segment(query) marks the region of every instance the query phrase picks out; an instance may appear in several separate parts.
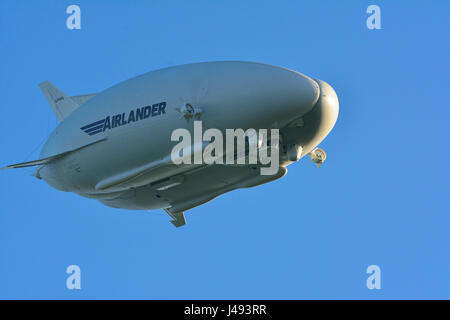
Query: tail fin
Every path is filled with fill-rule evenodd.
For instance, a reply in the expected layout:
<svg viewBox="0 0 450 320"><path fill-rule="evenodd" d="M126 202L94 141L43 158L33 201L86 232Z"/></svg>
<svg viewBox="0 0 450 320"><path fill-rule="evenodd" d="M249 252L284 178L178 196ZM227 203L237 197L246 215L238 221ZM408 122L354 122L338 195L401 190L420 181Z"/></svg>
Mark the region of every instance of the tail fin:
<svg viewBox="0 0 450 320"><path fill-rule="evenodd" d="M56 155L58 156L53 156L46 158L32 161L24 162L6 166L6 167L1 168L2 170L16 168L21 168L35 166L43 165L61 156L62 155Z"/></svg>
<svg viewBox="0 0 450 320"><path fill-rule="evenodd" d="M39 85L45 96L49 102L59 121L61 122L77 108L80 106L71 98L62 92L52 84L48 81L41 82Z"/></svg>
<svg viewBox="0 0 450 320"><path fill-rule="evenodd" d="M37 160L19 163L11 165L1 168L0 169L1 170L16 168L22 168L27 167L44 165L55 160L60 158L68 154L79 150L86 147L106 140L106 138L104 137L100 137L96 139L87 143L85 143L79 146L69 150Z"/></svg>

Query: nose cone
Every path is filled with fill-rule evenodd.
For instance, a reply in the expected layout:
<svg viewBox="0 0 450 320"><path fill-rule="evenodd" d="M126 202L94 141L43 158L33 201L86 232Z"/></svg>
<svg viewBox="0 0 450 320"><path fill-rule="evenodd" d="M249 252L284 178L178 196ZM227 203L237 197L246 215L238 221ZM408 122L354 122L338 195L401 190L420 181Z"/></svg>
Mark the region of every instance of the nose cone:
<svg viewBox="0 0 450 320"><path fill-rule="evenodd" d="M339 111L339 103L337 95L334 89L327 83L321 80L315 80L319 86L320 90L320 94L319 99L314 109L317 109L318 115L318 134L324 138L331 131L335 124L337 120Z"/></svg>
<svg viewBox="0 0 450 320"><path fill-rule="evenodd" d="M311 151L321 143L333 128L337 120L339 111L339 102L335 91L330 85L323 81L319 80L314 80L318 85L320 90L319 97L313 108L308 113L303 116L303 125L299 127L288 128L285 132L285 135L288 143L296 144L303 147L303 151L302 155L304 155Z"/></svg>
<svg viewBox="0 0 450 320"><path fill-rule="evenodd" d="M309 152L323 141L333 128L337 120L339 111L339 104L336 92L334 90L328 83L320 80L315 80L320 89L320 93L318 101L311 111L305 119L308 124L307 128L307 137L304 149L305 153Z"/></svg>

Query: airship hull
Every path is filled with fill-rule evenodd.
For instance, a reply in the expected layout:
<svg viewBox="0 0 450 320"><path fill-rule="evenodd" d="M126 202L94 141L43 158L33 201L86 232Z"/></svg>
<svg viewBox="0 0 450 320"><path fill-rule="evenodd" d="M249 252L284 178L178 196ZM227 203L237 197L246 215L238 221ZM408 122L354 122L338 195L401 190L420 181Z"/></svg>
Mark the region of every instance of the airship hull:
<svg viewBox="0 0 450 320"><path fill-rule="evenodd" d="M334 90L327 84L288 69L264 64L245 62L207 62L173 67L150 72L118 84L96 95L83 96L72 100L47 83L43 87L61 122L50 136L41 153L41 164L35 175L43 179L56 189L73 192L85 197L96 199L111 207L139 210L147 210L163 208L175 212L187 210L231 190L253 186L278 179L286 173L286 166L296 161L317 146L331 130L337 118L338 104ZM171 160L171 151L176 143L170 139L175 129L183 128L194 134L194 122L197 118L205 128L213 128L223 131L230 128L279 129L282 136L280 152L281 162L278 171L270 176L262 176L256 166L211 165L197 164L177 166ZM187 117L183 110L188 106L195 111L195 119ZM70 115L58 109L58 104L69 104ZM76 101L83 101L78 108Z"/></svg>

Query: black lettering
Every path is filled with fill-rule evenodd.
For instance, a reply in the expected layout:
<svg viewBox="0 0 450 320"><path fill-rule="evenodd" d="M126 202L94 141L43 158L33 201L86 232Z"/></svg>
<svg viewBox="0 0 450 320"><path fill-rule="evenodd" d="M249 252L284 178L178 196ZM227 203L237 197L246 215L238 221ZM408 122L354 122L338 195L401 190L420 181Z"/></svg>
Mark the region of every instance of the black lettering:
<svg viewBox="0 0 450 320"><path fill-rule="evenodd" d="M159 104L159 115L164 114L165 114L166 102L163 102Z"/></svg>
<svg viewBox="0 0 450 320"><path fill-rule="evenodd" d="M147 119L151 114L151 106L148 106L144 107L144 119Z"/></svg>
<svg viewBox="0 0 450 320"><path fill-rule="evenodd" d="M110 117L108 115L105 120L104 127L103 126L103 131L105 131L107 129L111 129Z"/></svg>
<svg viewBox="0 0 450 320"><path fill-rule="evenodd" d="M116 126L120 126L122 125L121 122L121 115L119 114L115 116L116 120Z"/></svg>
<svg viewBox="0 0 450 320"><path fill-rule="evenodd" d="M142 120L144 117L144 107L137 109L136 112L136 121Z"/></svg>
<svg viewBox="0 0 450 320"><path fill-rule="evenodd" d="M112 123L111 127L114 128L116 127L116 116L112 116Z"/></svg>
<svg viewBox="0 0 450 320"><path fill-rule="evenodd" d="M151 116L153 117L159 115L158 112L158 104L154 104L153 103Z"/></svg>
<svg viewBox="0 0 450 320"><path fill-rule="evenodd" d="M128 123L133 122L135 121L134 110L132 110L129 115L128 119Z"/></svg>

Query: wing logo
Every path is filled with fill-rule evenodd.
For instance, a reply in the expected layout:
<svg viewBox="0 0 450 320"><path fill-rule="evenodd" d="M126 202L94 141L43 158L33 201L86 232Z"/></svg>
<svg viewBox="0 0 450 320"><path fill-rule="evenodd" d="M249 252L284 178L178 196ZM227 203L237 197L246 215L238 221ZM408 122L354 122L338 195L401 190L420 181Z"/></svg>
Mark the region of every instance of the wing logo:
<svg viewBox="0 0 450 320"><path fill-rule="evenodd" d="M95 122L82 127L80 129L91 136L99 133L104 131L104 129L105 119L98 121Z"/></svg>
<svg viewBox="0 0 450 320"><path fill-rule="evenodd" d="M80 128L84 132L91 136L105 131L111 129L122 126L139 121L153 117L157 117L165 114L166 102L161 102L151 105L145 106L140 108L134 109L128 112L109 116L103 119L84 126Z"/></svg>

